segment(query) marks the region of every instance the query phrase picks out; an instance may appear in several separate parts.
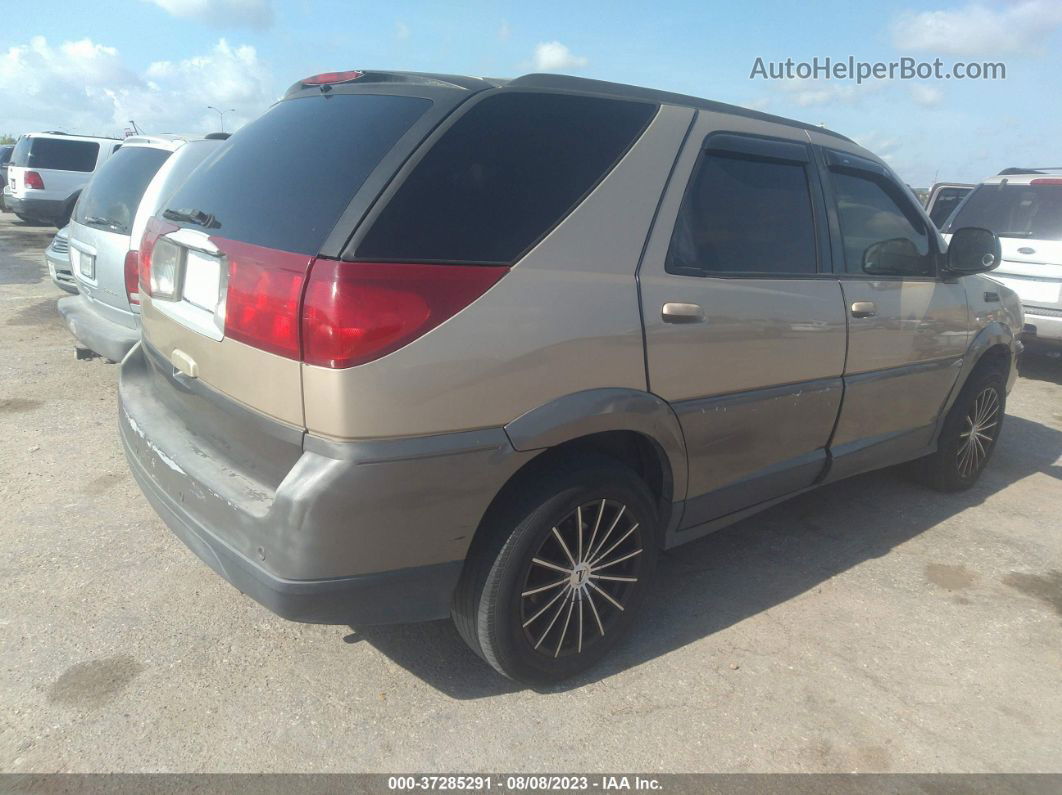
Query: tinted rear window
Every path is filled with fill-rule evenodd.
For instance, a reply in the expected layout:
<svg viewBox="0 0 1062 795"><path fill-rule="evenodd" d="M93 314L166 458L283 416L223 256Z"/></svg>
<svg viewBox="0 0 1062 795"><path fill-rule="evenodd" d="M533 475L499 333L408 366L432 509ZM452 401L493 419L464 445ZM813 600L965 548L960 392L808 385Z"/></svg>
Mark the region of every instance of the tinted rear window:
<svg viewBox="0 0 1062 795"><path fill-rule="evenodd" d="M4 165L7 164L11 157L13 150L13 146L4 146L0 148L0 165Z"/></svg>
<svg viewBox="0 0 1062 795"><path fill-rule="evenodd" d="M192 211L214 216L216 234L225 238L296 253L316 254L350 200L393 145L432 104L428 99L400 96L349 94L294 99L281 102L231 137L175 192L165 206L171 211Z"/></svg>
<svg viewBox="0 0 1062 795"><path fill-rule="evenodd" d="M465 113L433 146L402 185L356 249L358 259L482 263L508 263L515 260L560 221L610 169L643 130L656 110L655 105L589 97L512 91L488 96Z"/></svg>
<svg viewBox="0 0 1062 795"><path fill-rule="evenodd" d="M1000 184L996 185L981 185L966 199L948 225L951 231L964 227L975 226L989 229L1002 237L1062 240L1062 185L1026 185Z"/></svg>
<svg viewBox="0 0 1062 795"><path fill-rule="evenodd" d="M100 145L95 142L34 137L20 139L12 157L11 165L33 168L83 172L91 172L95 170Z"/></svg>
<svg viewBox="0 0 1062 795"><path fill-rule="evenodd" d="M73 219L79 223L122 234L129 234L140 200L148 184L171 153L167 150L135 146L125 147L116 153L103 165L83 192L75 208Z"/></svg>

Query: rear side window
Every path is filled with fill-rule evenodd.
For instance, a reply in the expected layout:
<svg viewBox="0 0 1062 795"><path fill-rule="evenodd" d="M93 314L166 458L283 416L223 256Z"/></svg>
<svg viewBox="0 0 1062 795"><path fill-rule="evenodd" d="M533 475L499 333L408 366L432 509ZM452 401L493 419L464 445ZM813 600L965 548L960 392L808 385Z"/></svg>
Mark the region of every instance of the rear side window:
<svg viewBox="0 0 1062 795"><path fill-rule="evenodd" d="M949 223L950 231L969 226L987 228L1001 237L1062 240L1062 184L1018 185L1008 184L978 186Z"/></svg>
<svg viewBox="0 0 1062 795"><path fill-rule="evenodd" d="M147 147L126 147L109 158L82 193L76 205L73 220L82 224L121 234L129 234L141 198L152 178L170 155L170 151Z"/></svg>
<svg viewBox="0 0 1062 795"><path fill-rule="evenodd" d="M717 273L809 274L817 271L814 221L808 180L804 165L739 155L705 154L697 167L683 201L669 248L666 270L674 274L701 276Z"/></svg>
<svg viewBox="0 0 1062 795"><path fill-rule="evenodd" d="M13 150L13 146L5 146L0 148L0 165L5 165L10 161Z"/></svg>
<svg viewBox="0 0 1062 795"><path fill-rule="evenodd" d="M413 123L431 106L430 100L415 97L359 94L343 94L285 100L226 140L210 158L200 166L166 203L168 218L189 214L210 219L210 228L224 238L300 254L315 255L349 202L375 167Z"/></svg>
<svg viewBox="0 0 1062 795"><path fill-rule="evenodd" d="M941 227L965 196L970 192L971 188L961 187L946 187L939 190L929 214L930 218L937 227Z"/></svg>
<svg viewBox="0 0 1062 795"><path fill-rule="evenodd" d="M12 165L34 168L81 172L94 172L99 152L99 144L95 142L34 137L21 139L16 147L12 161Z"/></svg>
<svg viewBox="0 0 1062 795"><path fill-rule="evenodd" d="M858 274L912 276L932 276L936 271L930 248L928 231L899 186L884 177L857 170L837 169L832 174L847 272Z"/></svg>
<svg viewBox="0 0 1062 795"><path fill-rule="evenodd" d="M656 110L656 105L589 97L509 91L486 97L456 121L416 166L357 247L357 259L505 264L516 260L570 212L619 159L646 126Z"/></svg>

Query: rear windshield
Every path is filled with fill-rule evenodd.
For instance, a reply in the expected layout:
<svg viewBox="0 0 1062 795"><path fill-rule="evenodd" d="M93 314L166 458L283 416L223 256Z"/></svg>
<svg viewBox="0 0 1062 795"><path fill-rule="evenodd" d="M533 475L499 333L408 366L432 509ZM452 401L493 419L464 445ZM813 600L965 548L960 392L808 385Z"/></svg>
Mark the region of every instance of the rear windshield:
<svg viewBox="0 0 1062 795"><path fill-rule="evenodd" d="M517 259L564 217L611 168L642 131L656 111L656 105L581 96L504 91L483 99L457 120L416 166L355 250L357 259L481 263L511 263Z"/></svg>
<svg viewBox="0 0 1062 795"><path fill-rule="evenodd" d="M180 224L179 216L209 218L209 227L221 237L294 253L316 254L341 214L367 177L407 129L431 106L430 100L415 97L361 94L344 94L284 100L228 139L167 201L165 215Z"/></svg>
<svg viewBox="0 0 1062 795"><path fill-rule="evenodd" d="M23 167L81 172L94 172L99 152L99 144L95 142L70 140L58 138L24 137L19 140L12 156L11 165Z"/></svg>
<svg viewBox="0 0 1062 795"><path fill-rule="evenodd" d="M172 152L166 150L140 146L124 147L113 155L100 169L83 192L75 208L73 219L79 223L122 234L129 234L141 198L150 181Z"/></svg>
<svg viewBox="0 0 1062 795"><path fill-rule="evenodd" d="M978 186L960 207L948 225L949 231L971 226L987 228L1002 237L1062 240L1062 185L1033 185L994 184Z"/></svg>
<svg viewBox="0 0 1062 795"><path fill-rule="evenodd" d="M10 159L12 155L13 150L13 146L8 145L6 146L0 147L0 165L7 164Z"/></svg>

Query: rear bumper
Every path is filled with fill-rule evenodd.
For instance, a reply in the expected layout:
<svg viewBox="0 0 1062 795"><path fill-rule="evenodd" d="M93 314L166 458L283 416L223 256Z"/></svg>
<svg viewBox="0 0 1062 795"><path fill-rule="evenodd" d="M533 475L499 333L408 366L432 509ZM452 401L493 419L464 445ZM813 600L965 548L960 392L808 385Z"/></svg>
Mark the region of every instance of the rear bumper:
<svg viewBox="0 0 1062 795"><path fill-rule="evenodd" d="M101 356L116 362L122 361L140 338L139 328L131 329L113 322L97 310L89 299L84 296L73 296L58 300L58 310L70 331L82 344Z"/></svg>
<svg viewBox="0 0 1062 795"><path fill-rule="evenodd" d="M123 361L119 381L119 424L125 452L136 481L169 528L204 562L238 589L282 617L303 622L365 625L446 618L471 539L487 506L510 474L533 454L515 452L502 428L421 438L339 443L318 439L241 406L167 366L160 354L144 342Z"/></svg>
<svg viewBox="0 0 1062 795"><path fill-rule="evenodd" d="M1025 326L1023 330L1023 337L1056 344L1062 344L1062 312L1057 316L1040 315L1036 314L1036 309L1026 307L1025 312Z"/></svg>
<svg viewBox="0 0 1062 795"><path fill-rule="evenodd" d="M7 206L12 212L29 217L45 221L53 221L62 217L64 213L66 204L63 200L50 199L16 198L8 193L4 199Z"/></svg>

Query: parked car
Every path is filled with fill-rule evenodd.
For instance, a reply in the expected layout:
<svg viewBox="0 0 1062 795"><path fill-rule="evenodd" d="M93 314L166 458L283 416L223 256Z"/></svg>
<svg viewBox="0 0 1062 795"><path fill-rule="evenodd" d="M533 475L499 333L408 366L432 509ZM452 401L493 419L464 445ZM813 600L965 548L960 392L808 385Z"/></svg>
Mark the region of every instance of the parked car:
<svg viewBox="0 0 1062 795"><path fill-rule="evenodd" d="M994 266L1000 243L985 229L958 229L948 250L921 206L882 161L847 138L811 125L702 99L571 77L532 75L508 81L411 73L349 72L309 77L202 163L148 223L139 251L143 338L121 364L120 432L134 478L167 524L206 564L254 599L290 620L358 624L453 618L465 641L495 669L522 682L549 682L586 670L624 636L647 592L658 551L690 541L809 488L908 460L928 483L948 491L975 483L999 439L1022 313L1014 293L977 274ZM277 170L292 177L277 191Z"/></svg>
<svg viewBox="0 0 1062 795"><path fill-rule="evenodd" d="M0 145L0 211L4 212L8 211L5 200L5 196L8 182L7 175L7 168L15 145L11 144L9 145Z"/></svg>
<svg viewBox="0 0 1062 795"><path fill-rule="evenodd" d="M937 228L941 228L965 196L973 190L974 185L961 183L935 183L931 189L925 203L927 212Z"/></svg>
<svg viewBox="0 0 1062 795"><path fill-rule="evenodd" d="M94 353L113 361L120 361L140 338L139 301L136 248L147 220L157 208L157 204L217 145L216 141L192 141L180 136L139 136L126 139L122 149L103 166L83 194L70 225L70 261L80 296L59 300L58 309L79 344L79 357Z"/></svg>
<svg viewBox="0 0 1062 795"><path fill-rule="evenodd" d="M962 227L974 225L990 229L998 235L1002 244L1002 262L993 273L993 278L1018 294L1024 307L1026 336L1053 345L1062 345L1062 169L1030 169L1012 168L984 181L964 200L943 231L949 233Z"/></svg>
<svg viewBox="0 0 1062 795"><path fill-rule="evenodd" d="M68 237L69 227L64 227L58 231L45 251L45 260L51 279L56 286L65 291L74 294L78 293L77 285L70 268L69 241Z"/></svg>
<svg viewBox="0 0 1062 795"><path fill-rule="evenodd" d="M39 132L22 135L15 146L8 168L7 182L9 193L4 200L11 210L23 221L53 223L60 229L68 224L76 201L96 170L123 144L118 139L70 135L57 132Z"/></svg>

